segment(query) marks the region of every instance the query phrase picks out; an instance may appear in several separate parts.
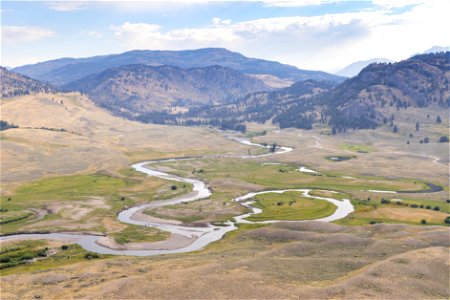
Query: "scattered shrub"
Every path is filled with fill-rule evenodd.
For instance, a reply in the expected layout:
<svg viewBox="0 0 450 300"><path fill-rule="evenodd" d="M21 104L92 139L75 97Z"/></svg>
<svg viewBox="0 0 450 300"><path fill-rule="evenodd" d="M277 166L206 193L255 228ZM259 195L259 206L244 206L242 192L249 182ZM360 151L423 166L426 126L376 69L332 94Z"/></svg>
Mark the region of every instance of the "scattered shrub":
<svg viewBox="0 0 450 300"><path fill-rule="evenodd" d="M449 138L446 136L442 136L439 138L439 142L442 143L448 143L449 142Z"/></svg>
<svg viewBox="0 0 450 300"><path fill-rule="evenodd" d="M435 206L433 209L436 211L440 211L440 207L439 206Z"/></svg>
<svg viewBox="0 0 450 300"><path fill-rule="evenodd" d="M68 250L69 248L69 246L67 245L62 245L61 248L63 250Z"/></svg>
<svg viewBox="0 0 450 300"><path fill-rule="evenodd" d="M410 207L414 208L418 208L420 206L417 204L411 204Z"/></svg>
<svg viewBox="0 0 450 300"><path fill-rule="evenodd" d="M26 254L28 255L24 255L19 259L22 261L27 260L31 260L34 258L32 257L34 256L30 255Z"/></svg>
<svg viewBox="0 0 450 300"><path fill-rule="evenodd" d="M427 224L427 223L426 219L422 219L421 222L421 224L425 224L423 225Z"/></svg>
<svg viewBox="0 0 450 300"><path fill-rule="evenodd" d="M27 214L20 216L16 218L3 220L4 221L0 221L0 225L3 224L11 223L14 222L22 220L27 218L31 216L32 215L34 214L30 213L28 214Z"/></svg>
<svg viewBox="0 0 450 300"><path fill-rule="evenodd" d="M100 258L99 257L99 255L95 253L89 252L85 254L84 257L84 258L89 260L94 259Z"/></svg>

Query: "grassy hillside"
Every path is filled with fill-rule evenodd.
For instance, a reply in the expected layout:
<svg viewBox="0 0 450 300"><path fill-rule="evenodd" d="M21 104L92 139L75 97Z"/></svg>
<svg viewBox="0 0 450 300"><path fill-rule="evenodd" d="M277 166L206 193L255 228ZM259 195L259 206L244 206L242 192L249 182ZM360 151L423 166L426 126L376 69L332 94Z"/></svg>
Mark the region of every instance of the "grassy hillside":
<svg viewBox="0 0 450 300"><path fill-rule="evenodd" d="M22 95L26 95L41 92L53 92L57 89L47 83L36 80L28 77L21 74L12 72L3 67L0 67L0 77L1 81L0 90L0 96L3 98L13 97Z"/></svg>
<svg viewBox="0 0 450 300"><path fill-rule="evenodd" d="M3 191L9 190L10 183L30 180L52 175L94 172L103 170L108 174L129 166L133 162L146 159L239 151L247 148L205 129L151 125L134 122L113 116L108 112L97 107L85 97L72 92L72 94L39 94L8 99L1 102L2 119L20 127L1 131L2 147L2 175ZM192 143L193 140L202 141L201 143Z"/></svg>

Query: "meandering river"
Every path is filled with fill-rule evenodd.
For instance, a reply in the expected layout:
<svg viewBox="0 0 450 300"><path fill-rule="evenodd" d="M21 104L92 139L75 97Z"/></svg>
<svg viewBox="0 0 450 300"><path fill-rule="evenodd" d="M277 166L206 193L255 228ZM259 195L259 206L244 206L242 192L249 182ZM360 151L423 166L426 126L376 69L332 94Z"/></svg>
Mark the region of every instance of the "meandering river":
<svg viewBox="0 0 450 300"><path fill-rule="evenodd" d="M66 233L30 234L19 234L0 237L0 241L39 239L55 240L78 244L85 250L102 254L145 256L189 252L202 249L207 245L222 238L228 232L236 229L235 223L263 223L286 222L303 222L297 221L273 220L258 222L252 222L245 219L251 215L260 213L261 209L252 206L252 198L259 194L270 193L283 193L289 191L301 192L304 197L328 201L336 206L335 212L329 216L314 221L331 222L345 217L355 210L353 206L348 199L341 200L325 197L312 196L309 189L272 190L246 194L234 200L248 208L251 212L233 218L234 222L229 221L220 226L209 224L204 227L197 227L187 226L175 221L158 219L143 215L143 211L150 208L154 208L194 201L207 198L211 195L211 191L203 181L195 179L181 177L151 169L151 164L171 161L186 160L186 158L173 158L175 159L148 161L133 164L131 168L148 175L172 181L188 183L193 185L193 189L190 193L170 199L154 201L129 208L118 214L118 220L124 223L155 228L171 233L171 238L165 241L150 243L143 243L142 249L115 249L106 242L104 236ZM294 149L287 147L278 147L276 151L254 156L239 156L239 158L249 158L288 153ZM243 138L229 137L242 144L271 149L270 146L257 144Z"/></svg>

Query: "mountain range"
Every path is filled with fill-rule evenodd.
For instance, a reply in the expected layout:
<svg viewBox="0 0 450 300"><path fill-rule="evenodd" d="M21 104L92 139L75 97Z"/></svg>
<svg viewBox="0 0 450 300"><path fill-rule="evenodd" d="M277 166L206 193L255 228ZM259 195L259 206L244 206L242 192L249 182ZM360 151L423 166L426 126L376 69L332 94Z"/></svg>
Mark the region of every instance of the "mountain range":
<svg viewBox="0 0 450 300"><path fill-rule="evenodd" d="M204 49L177 51L162 51L140 50L131 51L120 54L109 55L84 58L63 58L14 68L13 71L42 81L46 81L57 86L61 86L80 79L89 75L103 72L108 69L133 64L139 64L152 66L167 65L183 68L198 68L216 65L230 68L245 74L264 75L271 75L281 79L295 82L309 79L322 80L329 80L339 82L344 81L343 77L319 71L315 71L301 70L293 66L282 64L278 62L246 57L244 55L221 48L205 48Z"/></svg>
<svg viewBox="0 0 450 300"><path fill-rule="evenodd" d="M339 84L321 81L306 81L295 84L291 87L270 92L257 93L249 95L233 104L206 108L201 111L193 110L187 114L188 118L198 121L195 117L199 115L203 121L208 119L210 124L229 124L231 119L235 122L255 121L262 122L269 120L283 128L292 127L310 129L316 124L327 124L339 131L350 129L376 128L387 121L392 116L393 112L402 111L410 106L418 108L432 106L448 109L450 102L450 53L445 51L440 53L418 55L406 60L396 63L378 63L372 64L363 69L358 75Z"/></svg>
<svg viewBox="0 0 450 300"><path fill-rule="evenodd" d="M373 63L366 67L356 76L339 83L334 80L302 80L286 88L274 89L256 77L231 68L215 65L204 67L184 68L166 65L151 66L139 64L127 65L111 68L99 73L92 74L59 87L66 91L78 91L88 95L94 103L126 118L151 123L186 125L212 125L227 129L243 130L245 122L252 121L263 123L269 120L282 128L293 127L309 129L315 126L329 125L337 132L349 129L375 128L392 119L393 112L403 113L404 109L411 107L418 108L432 106L443 109L448 109L450 102L450 51L428 54L421 54L397 63ZM2 97L42 91L49 92L58 90L48 84L40 82L2 68Z"/></svg>

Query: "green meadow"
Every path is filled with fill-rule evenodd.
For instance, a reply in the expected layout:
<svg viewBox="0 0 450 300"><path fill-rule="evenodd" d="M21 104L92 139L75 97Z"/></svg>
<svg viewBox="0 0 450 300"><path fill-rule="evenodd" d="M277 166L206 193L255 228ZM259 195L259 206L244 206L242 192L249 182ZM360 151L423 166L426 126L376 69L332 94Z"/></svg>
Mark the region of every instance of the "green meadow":
<svg viewBox="0 0 450 300"><path fill-rule="evenodd" d="M286 192L281 194L276 193L260 194L255 197L255 202L252 206L262 209L262 213L250 216L246 220L253 221L282 220L309 220L322 218L330 215L335 211L336 206L324 200L321 200L302 197L300 192Z"/></svg>

